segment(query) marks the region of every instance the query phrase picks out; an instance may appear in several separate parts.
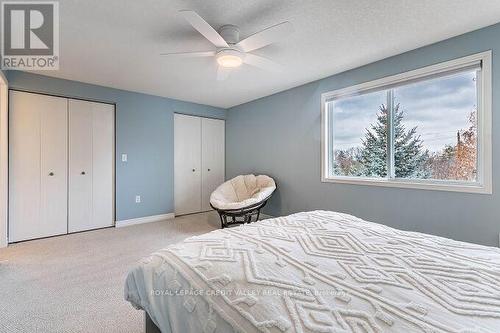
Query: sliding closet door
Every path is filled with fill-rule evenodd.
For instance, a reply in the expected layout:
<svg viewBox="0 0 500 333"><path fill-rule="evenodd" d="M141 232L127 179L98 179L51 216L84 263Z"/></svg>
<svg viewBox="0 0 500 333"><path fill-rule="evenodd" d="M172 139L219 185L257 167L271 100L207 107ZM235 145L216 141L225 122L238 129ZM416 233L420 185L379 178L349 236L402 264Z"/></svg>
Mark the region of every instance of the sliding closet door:
<svg viewBox="0 0 500 333"><path fill-rule="evenodd" d="M202 211L207 211L211 209L210 204L210 195L216 188L224 182L225 176L225 121L214 119L202 118L202 139L201 143L202 147L202 195L201 199L202 205Z"/></svg>
<svg viewBox="0 0 500 333"><path fill-rule="evenodd" d="M174 117L174 187L175 209L175 214L179 215L197 212L201 211L201 119L198 117L175 114Z"/></svg>
<svg viewBox="0 0 500 333"><path fill-rule="evenodd" d="M70 135L69 144L69 217L68 222L69 232L74 232L105 227L113 225L113 195L114 113L113 105L77 100L69 100L69 131Z"/></svg>
<svg viewBox="0 0 500 333"><path fill-rule="evenodd" d="M12 242L67 233L67 99L43 95L11 91L9 101L9 241Z"/></svg>

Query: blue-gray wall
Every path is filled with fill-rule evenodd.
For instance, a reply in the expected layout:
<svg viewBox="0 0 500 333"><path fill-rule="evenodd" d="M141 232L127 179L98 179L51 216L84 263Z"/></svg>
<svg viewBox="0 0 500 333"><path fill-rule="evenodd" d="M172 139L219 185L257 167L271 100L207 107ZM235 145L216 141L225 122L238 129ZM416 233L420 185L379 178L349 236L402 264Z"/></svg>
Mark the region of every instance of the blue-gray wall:
<svg viewBox="0 0 500 333"><path fill-rule="evenodd" d="M232 108L228 110L226 124L226 171L228 177L250 172L268 174L277 180L278 190L266 208L267 214L278 215L314 209L326 209L350 213L365 219L386 224L401 229L419 231L477 243L498 246L500 227L500 173L500 156L498 152L500 145L500 91L500 24L489 27L358 68ZM340 184L320 182L320 93L346 87L367 81L472 54L493 49L493 195L485 195Z"/></svg>
<svg viewBox="0 0 500 333"><path fill-rule="evenodd" d="M6 71L9 84L9 88L25 90L79 98L97 100L116 103L116 219L121 220L173 212L174 208L173 185L173 116L174 112L218 118L222 119L226 118L226 110L218 108L149 95L110 88L16 71ZM128 163L121 162L121 153L128 153ZM141 195L141 203L135 204L135 195Z"/></svg>

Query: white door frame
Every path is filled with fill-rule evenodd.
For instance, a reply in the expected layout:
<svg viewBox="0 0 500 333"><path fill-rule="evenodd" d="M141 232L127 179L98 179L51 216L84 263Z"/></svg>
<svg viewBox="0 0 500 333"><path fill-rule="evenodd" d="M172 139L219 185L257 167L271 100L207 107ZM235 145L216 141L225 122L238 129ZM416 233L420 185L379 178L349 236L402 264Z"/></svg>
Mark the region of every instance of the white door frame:
<svg viewBox="0 0 500 333"><path fill-rule="evenodd" d="M8 221L8 164L8 82L4 74L0 70L0 248L6 247L8 243L7 235Z"/></svg>

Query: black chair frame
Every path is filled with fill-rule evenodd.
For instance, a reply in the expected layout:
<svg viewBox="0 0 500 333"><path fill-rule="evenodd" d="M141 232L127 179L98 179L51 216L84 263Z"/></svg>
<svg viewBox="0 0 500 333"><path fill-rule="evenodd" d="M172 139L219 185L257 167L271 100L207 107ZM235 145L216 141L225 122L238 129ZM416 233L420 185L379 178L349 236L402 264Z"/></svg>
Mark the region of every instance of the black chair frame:
<svg viewBox="0 0 500 333"><path fill-rule="evenodd" d="M260 214L261 209L265 206L272 194L263 200L259 202L242 208L236 209L227 209L225 210L217 208L210 204L213 209L217 211L220 217L222 229L229 226L255 222L259 220Z"/></svg>

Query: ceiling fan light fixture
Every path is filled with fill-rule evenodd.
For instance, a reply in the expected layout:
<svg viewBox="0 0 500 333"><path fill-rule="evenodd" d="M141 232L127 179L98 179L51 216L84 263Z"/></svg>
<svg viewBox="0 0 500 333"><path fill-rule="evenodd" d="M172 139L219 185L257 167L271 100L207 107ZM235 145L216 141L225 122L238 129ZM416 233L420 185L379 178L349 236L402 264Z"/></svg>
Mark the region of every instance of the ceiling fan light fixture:
<svg viewBox="0 0 500 333"><path fill-rule="evenodd" d="M226 49L218 52L216 56L216 59L219 65L223 67L229 68L233 68L238 67L243 63L243 59L241 53L241 52L234 50L230 49Z"/></svg>
<svg viewBox="0 0 500 333"><path fill-rule="evenodd" d="M268 59L249 52L259 49L280 40L293 31L293 25L287 21L280 23L260 31L240 40L240 32L238 27L234 25L224 25L217 31L198 14L191 10L182 10L178 12L187 20L189 24L216 47L216 50L212 51L169 53L163 53L162 56L172 56L180 58L201 57L215 57L218 64L217 73L217 80L224 80L231 71L231 69L239 67L244 63L251 66L276 72L282 69L279 65Z"/></svg>

